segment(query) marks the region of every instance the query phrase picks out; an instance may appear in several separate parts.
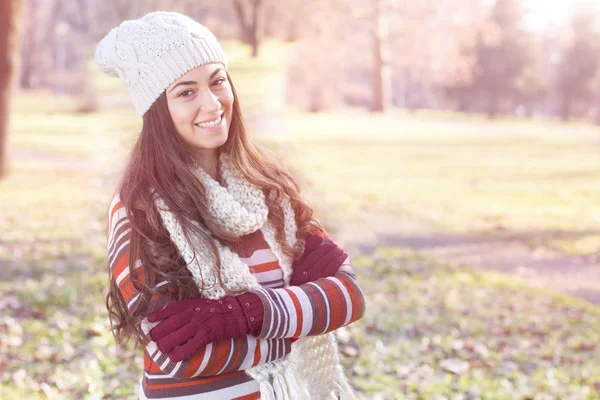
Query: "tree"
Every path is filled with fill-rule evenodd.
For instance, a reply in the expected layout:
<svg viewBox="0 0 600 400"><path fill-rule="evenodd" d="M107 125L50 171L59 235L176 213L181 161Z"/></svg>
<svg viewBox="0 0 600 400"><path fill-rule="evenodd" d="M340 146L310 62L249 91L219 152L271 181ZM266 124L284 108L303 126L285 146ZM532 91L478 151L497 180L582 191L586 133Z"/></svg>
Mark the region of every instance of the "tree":
<svg viewBox="0 0 600 400"><path fill-rule="evenodd" d="M394 77L396 103L410 109L426 104L433 105L432 101L440 99L434 93L449 87L461 87L471 82L473 67L475 61L474 50L478 34L487 35L488 28L486 9L480 0L446 0L442 2L433 2L425 0L417 0L409 2L395 2L390 19L392 28L389 34L390 46L395 57L390 61Z"/></svg>
<svg viewBox="0 0 600 400"><path fill-rule="evenodd" d="M0 177L6 176L7 170L7 160L6 151L9 122L9 114L11 94L14 85L16 73L18 66L17 58L18 54L18 49L19 29L20 25L19 20L21 4L21 0L5 0L0 2Z"/></svg>
<svg viewBox="0 0 600 400"><path fill-rule="evenodd" d="M373 98L372 111L378 112L382 112L387 110L391 104L391 93L392 87L390 58L389 25L389 18L384 0L373 0L372 29L373 65Z"/></svg>
<svg viewBox="0 0 600 400"><path fill-rule="evenodd" d="M391 105L393 94L401 98L409 98L412 87L438 86L442 80L457 79L471 69L472 62L467 59L468 52L462 52L463 48L473 46L475 34L482 26L483 16L480 0L449 0L442 2L432 2L428 0L403 1L399 0L340 0L349 10L350 18L362 21L362 35L366 34L371 42L367 45L370 49L372 73L371 86L372 99L371 103L373 111L384 111ZM401 84L393 86L395 82ZM408 102L403 104L409 106Z"/></svg>
<svg viewBox="0 0 600 400"><path fill-rule="evenodd" d="M233 0L235 10L243 41L252 47L252 57L257 57L259 53L259 48L263 38L264 9L264 0Z"/></svg>
<svg viewBox="0 0 600 400"><path fill-rule="evenodd" d="M472 88L475 95L486 103L487 114L491 118L495 117L505 105L514 106L523 97L530 96L525 92L537 92L531 88L527 87L525 75L534 76L542 73L536 70L536 64L539 68L538 50L532 34L523 28L524 13L518 0L497 0L492 11L491 22L497 27L498 35L486 38L481 34L476 47L476 62L474 70Z"/></svg>
<svg viewBox="0 0 600 400"><path fill-rule="evenodd" d="M581 10L575 14L571 24L571 39L562 54L558 72L557 93L560 100L560 113L563 120L569 120L577 106L589 106L598 83L598 71L600 67L600 35L596 28L598 23L597 16L587 10Z"/></svg>

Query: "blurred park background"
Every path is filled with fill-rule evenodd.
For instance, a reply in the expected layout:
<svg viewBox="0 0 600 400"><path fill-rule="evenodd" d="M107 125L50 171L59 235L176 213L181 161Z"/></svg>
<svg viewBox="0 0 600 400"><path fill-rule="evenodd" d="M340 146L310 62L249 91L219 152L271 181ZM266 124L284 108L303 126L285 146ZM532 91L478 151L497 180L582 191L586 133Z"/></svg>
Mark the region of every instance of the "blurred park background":
<svg viewBox="0 0 600 400"><path fill-rule="evenodd" d="M141 349L118 349L111 335L104 300L108 282L106 251L106 211L128 151L142 126L120 81L98 72L93 59L94 45L116 24L157 9L181 11L209 27L220 38L229 60L231 74L253 139L273 149L297 174L320 218L354 257L355 270L368 298L366 318L337 334L348 375L362 397L370 399L600 399L600 11L598 1L490 0L103 0L1 0L0 5L0 317L0 399L134 399L142 369Z"/></svg>

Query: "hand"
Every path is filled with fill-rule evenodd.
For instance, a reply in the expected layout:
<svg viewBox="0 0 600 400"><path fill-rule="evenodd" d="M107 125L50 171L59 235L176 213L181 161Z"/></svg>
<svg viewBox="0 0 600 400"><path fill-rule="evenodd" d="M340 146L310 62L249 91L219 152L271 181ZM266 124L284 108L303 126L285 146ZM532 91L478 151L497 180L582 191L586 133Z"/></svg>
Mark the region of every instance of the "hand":
<svg viewBox="0 0 600 400"><path fill-rule="evenodd" d="M325 277L333 276L341 266L348 256L348 255L332 241L328 239L324 239L318 235L313 235L306 241L304 252L293 264L293 273L290 281L290 285L297 286Z"/></svg>
<svg viewBox="0 0 600 400"><path fill-rule="evenodd" d="M177 362L190 357L197 351L210 343L243 336L247 334L259 335L264 315L264 308L259 296L251 292L249 292L236 296L226 296L218 300L213 300L198 298L172 302L163 309L152 313L147 316L149 322L162 321L150 331L150 336L157 345L160 351L168 354L171 361Z"/></svg>

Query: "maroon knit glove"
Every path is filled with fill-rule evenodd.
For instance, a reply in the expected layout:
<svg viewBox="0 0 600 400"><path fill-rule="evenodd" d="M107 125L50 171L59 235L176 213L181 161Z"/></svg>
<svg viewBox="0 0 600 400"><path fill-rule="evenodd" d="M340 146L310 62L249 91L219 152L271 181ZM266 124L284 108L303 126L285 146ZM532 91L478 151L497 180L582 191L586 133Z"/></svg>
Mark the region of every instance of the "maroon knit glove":
<svg viewBox="0 0 600 400"><path fill-rule="evenodd" d="M320 278L333 276L344 262L348 255L332 241L328 239L324 239L318 235L313 235L306 241L304 252L293 264L293 273L290 281L290 285L297 286L314 281Z"/></svg>
<svg viewBox="0 0 600 400"><path fill-rule="evenodd" d="M262 326L264 315L264 308L259 296L251 292L236 296L226 296L218 300L213 300L198 298L172 302L162 310L151 313L147 316L149 322L162 321L150 331L150 336L157 345L160 351L168 354L171 361L177 362L190 357L201 348L211 343L251 334L258 335Z"/></svg>

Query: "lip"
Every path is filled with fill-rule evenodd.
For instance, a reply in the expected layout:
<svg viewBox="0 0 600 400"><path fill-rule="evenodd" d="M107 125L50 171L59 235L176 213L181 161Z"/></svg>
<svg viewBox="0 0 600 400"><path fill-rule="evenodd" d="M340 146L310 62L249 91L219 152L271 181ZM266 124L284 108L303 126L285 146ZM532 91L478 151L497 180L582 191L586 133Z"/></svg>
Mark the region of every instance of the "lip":
<svg viewBox="0 0 600 400"><path fill-rule="evenodd" d="M193 124L197 127L204 130L215 131L219 130L222 127L224 119L224 111L220 113L221 120L218 124L211 127L203 127L198 125L199 123Z"/></svg>

